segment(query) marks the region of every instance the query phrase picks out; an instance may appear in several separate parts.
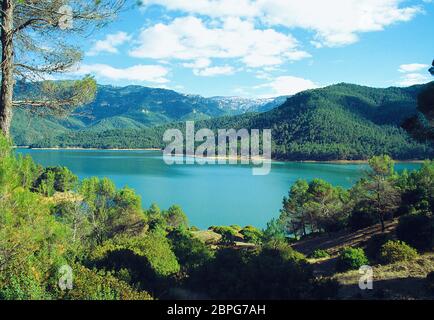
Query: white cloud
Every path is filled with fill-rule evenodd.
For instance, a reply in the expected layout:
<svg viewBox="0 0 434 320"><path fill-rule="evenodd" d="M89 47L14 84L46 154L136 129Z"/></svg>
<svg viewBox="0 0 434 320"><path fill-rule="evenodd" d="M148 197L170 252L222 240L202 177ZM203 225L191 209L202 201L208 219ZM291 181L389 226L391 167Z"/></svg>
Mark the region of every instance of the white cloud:
<svg viewBox="0 0 434 320"><path fill-rule="evenodd" d="M300 28L315 31L314 42L315 46L340 46L350 44L358 41L358 33L381 31L386 27L398 22L407 22L423 10L418 6L403 5L403 0L329 0L325 1L317 0L240 0L236 1L230 0L196 0L192 1L174 0L143 0L144 5L156 4L161 5L170 10L177 10L192 14L203 15L213 18L239 17L245 19L256 19L271 26L284 26L290 28Z"/></svg>
<svg viewBox="0 0 434 320"><path fill-rule="evenodd" d="M207 77L221 75L230 75L234 73L235 71L234 67L228 66L217 66L213 67L210 67L202 69L194 69L193 73L198 76L202 76Z"/></svg>
<svg viewBox="0 0 434 320"><path fill-rule="evenodd" d="M111 34L107 35L105 39L96 41L92 48L91 48L87 54L87 55L92 56L98 55L98 54L102 52L111 53L118 53L118 51L117 47L131 40L131 36L126 33L121 31L114 34Z"/></svg>
<svg viewBox="0 0 434 320"><path fill-rule="evenodd" d="M272 80L272 77L270 73L260 70L256 73L255 77L258 79L263 80Z"/></svg>
<svg viewBox="0 0 434 320"><path fill-rule="evenodd" d="M427 73L419 73L423 70L427 71L430 66L426 64L414 63L409 64L404 64L399 67L398 71L404 74L400 78L396 85L403 86L410 86L418 84L423 84L428 82L431 80Z"/></svg>
<svg viewBox="0 0 434 320"><path fill-rule="evenodd" d="M426 69L428 70L429 66L430 65L417 63L413 63L411 64L404 64L400 66L398 71L402 73L416 72L421 70Z"/></svg>
<svg viewBox="0 0 434 320"><path fill-rule="evenodd" d="M260 15L259 7L255 3L255 1L247 0L193 0L189 1L181 0L141 0L142 5L150 5L154 4L161 5L170 10L178 10L190 13L199 14L214 17L254 17Z"/></svg>
<svg viewBox="0 0 434 320"><path fill-rule="evenodd" d="M250 67L258 67L278 65L286 61L302 59L311 56L306 52L300 50L297 40L290 35L286 35L271 29L257 29L253 22L242 20L238 18L226 18L219 27L209 27L199 18L190 16L176 19L167 24L160 23L143 30L140 35L137 46L130 51L130 56L141 58L164 59L175 59L187 61L183 66L194 68L209 68L212 59L235 59Z"/></svg>
<svg viewBox="0 0 434 320"><path fill-rule="evenodd" d="M149 82L161 84L169 82L169 81L166 77L170 71L166 68L158 65L137 65L126 68L117 68L104 64L81 64L72 74L83 76L82 75L92 74L99 78L117 81Z"/></svg>
<svg viewBox="0 0 434 320"><path fill-rule="evenodd" d="M205 68L211 65L211 60L207 58L201 58L196 60L192 63L183 63L182 65L187 68L189 68L200 69Z"/></svg>
<svg viewBox="0 0 434 320"><path fill-rule="evenodd" d="M293 95L300 92L305 90L318 88L319 86L313 82L313 81L297 77L291 76L282 76L276 78L272 81L268 83L257 86L256 89L262 89L266 88L272 91L262 96L266 97L272 97L288 95Z"/></svg>
<svg viewBox="0 0 434 320"><path fill-rule="evenodd" d="M428 82L431 80L426 74L416 73L408 73L402 76L397 84L400 86L410 86L419 84L423 84Z"/></svg>

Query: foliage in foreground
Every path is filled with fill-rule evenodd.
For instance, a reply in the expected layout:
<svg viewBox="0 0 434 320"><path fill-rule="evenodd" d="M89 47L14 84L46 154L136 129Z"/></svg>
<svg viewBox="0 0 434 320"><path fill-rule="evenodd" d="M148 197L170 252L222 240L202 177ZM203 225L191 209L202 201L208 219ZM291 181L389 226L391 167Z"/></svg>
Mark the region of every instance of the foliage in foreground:
<svg viewBox="0 0 434 320"><path fill-rule="evenodd" d="M384 244L381 248L380 253L380 260L383 264L387 264L402 261L409 261L413 260L418 257L417 251L413 248L409 246L404 242L400 241L394 241L390 240Z"/></svg>
<svg viewBox="0 0 434 320"><path fill-rule="evenodd" d="M411 214L400 218L398 226L396 232L398 239L403 241L414 247L419 250L424 251L428 251L432 249L434 244L434 221L432 216L424 214Z"/></svg>
<svg viewBox="0 0 434 320"><path fill-rule="evenodd" d="M266 247L258 251L250 251L223 249L218 251L214 260L193 272L188 282L188 287L201 293L205 297L211 297L219 299L300 299L308 296L312 288L310 281L313 279L312 270L302 254L297 253L285 243L274 247Z"/></svg>
<svg viewBox="0 0 434 320"><path fill-rule="evenodd" d="M75 277L73 279L73 289L60 294L60 298L67 300L151 300L152 298L148 293L135 290L125 282L117 278L109 272L95 270L91 270L81 265L74 265L73 269Z"/></svg>
<svg viewBox="0 0 434 320"><path fill-rule="evenodd" d="M305 256L292 249L288 237L293 230L293 242L299 237L312 238L321 233L330 233L352 227L351 216L368 213L375 218L374 223L387 219L390 212L401 217L396 236L419 250L432 250L432 220L434 168L433 162L426 162L420 170L398 174L393 169L393 162L387 157L376 157L370 163L371 169L350 191L335 187L321 180L299 181L292 187L279 219L272 220L264 231L248 226L211 227L222 236L222 242L216 246L208 245L195 237L194 228L189 228L187 217L180 207L174 206L162 211L156 204L143 210L140 197L130 188L119 189L108 179L91 178L78 182L75 176L65 168L42 168L34 164L31 158L14 157L9 142L0 137L0 299L117 299L184 298L193 297L219 299L325 299L335 297L339 288L338 283L331 279L315 278L312 268ZM400 242L389 242L390 234L371 239L367 244L366 252L371 261L408 261L416 257L414 249ZM355 269L369 262L362 248L347 248L339 255L337 267L339 271ZM58 289L59 268L65 265L72 266L75 281L73 290L62 291ZM328 258L328 252L317 249L311 257ZM238 240L255 244L245 249L235 247Z"/></svg>
<svg viewBox="0 0 434 320"><path fill-rule="evenodd" d="M325 250L318 249L314 251L313 251L311 255L308 257L315 259L329 258L330 256L330 254Z"/></svg>
<svg viewBox="0 0 434 320"><path fill-rule="evenodd" d="M367 258L363 249L361 248L344 248L338 258L336 265L336 270L340 272L350 270L359 269L361 266L370 264Z"/></svg>
<svg viewBox="0 0 434 320"><path fill-rule="evenodd" d="M354 231L380 223L384 232L385 222L397 216L403 216L398 229L398 238L421 250L431 249L433 245L433 232L432 213L434 206L434 161L426 161L419 170L409 172L405 171L400 174L394 170L394 161L388 156L379 156L371 158L368 163L369 167L362 178L349 190L345 190L340 187L336 187L320 179L315 179L309 182L299 179L290 189L288 196L284 198L280 216L278 220L271 221L265 233L271 232L274 237L278 234L285 236L305 237L318 233L331 233L349 229Z"/></svg>

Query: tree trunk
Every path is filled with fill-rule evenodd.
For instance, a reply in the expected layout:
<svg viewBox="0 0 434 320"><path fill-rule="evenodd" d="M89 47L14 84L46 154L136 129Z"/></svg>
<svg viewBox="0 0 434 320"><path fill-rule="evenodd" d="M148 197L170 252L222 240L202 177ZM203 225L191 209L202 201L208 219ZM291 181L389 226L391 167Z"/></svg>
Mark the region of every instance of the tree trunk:
<svg viewBox="0 0 434 320"><path fill-rule="evenodd" d="M13 76L13 6L13 0L2 0L2 23L3 27L1 31L2 56L1 69L1 76L0 103L0 127L1 131L5 136L9 136L12 118L13 96L14 79Z"/></svg>

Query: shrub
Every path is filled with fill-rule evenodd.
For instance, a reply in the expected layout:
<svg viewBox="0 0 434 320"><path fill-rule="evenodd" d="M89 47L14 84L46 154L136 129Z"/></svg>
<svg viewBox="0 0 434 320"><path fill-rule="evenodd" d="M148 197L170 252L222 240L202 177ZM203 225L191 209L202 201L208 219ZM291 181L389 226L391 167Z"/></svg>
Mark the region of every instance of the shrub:
<svg viewBox="0 0 434 320"><path fill-rule="evenodd" d="M344 248L340 254L336 265L336 269L340 272L359 268L364 265L368 265L369 261L366 256L364 250L361 248Z"/></svg>
<svg viewBox="0 0 434 320"><path fill-rule="evenodd" d="M417 251L405 243L401 241L394 241L390 240L384 244L381 248L380 255L380 261L385 264L393 263L401 261L407 261L415 259L418 255Z"/></svg>
<svg viewBox="0 0 434 320"><path fill-rule="evenodd" d="M60 294L61 298L69 300L151 300L152 298L148 293L143 291L141 292L134 289L125 282L115 278L110 272L91 270L80 265L75 265L73 268L74 273L73 284L73 288Z"/></svg>
<svg viewBox="0 0 434 320"><path fill-rule="evenodd" d="M426 215L422 214L417 214L415 215L410 215L401 217L396 231L397 237L400 240L419 250L424 251L432 249L434 244L433 241L433 223L432 218Z"/></svg>
<svg viewBox="0 0 434 320"><path fill-rule="evenodd" d="M318 249L314 251L313 251L309 257L315 259L319 259L326 258L330 257L330 254L325 250Z"/></svg>
<svg viewBox="0 0 434 320"><path fill-rule="evenodd" d="M241 226L237 225L230 225L231 228L238 232L240 232L243 228Z"/></svg>
<svg viewBox="0 0 434 320"><path fill-rule="evenodd" d="M32 274L20 273L16 274L9 272L7 281L1 281L0 286L0 300L42 300L50 298L43 285Z"/></svg>
<svg viewBox="0 0 434 320"><path fill-rule="evenodd" d="M221 235L222 237L220 241L224 244L230 244L234 243L237 239L238 231L232 228L233 227L223 226L214 226L209 229L216 233Z"/></svg>
<svg viewBox="0 0 434 320"><path fill-rule="evenodd" d="M213 256L212 252L207 245L198 239L193 236L190 232L183 230L178 229L171 231L168 235L168 239L170 240L172 249L176 256L178 261L183 268L188 271L196 268L203 265L210 260Z"/></svg>
<svg viewBox="0 0 434 320"><path fill-rule="evenodd" d="M51 208L51 211L53 215L58 221L67 226L71 229L71 240L74 242L79 241L83 243L88 241L88 238L92 231L92 225L87 211L86 210L86 206L79 202L65 201L60 201Z"/></svg>
<svg viewBox="0 0 434 320"><path fill-rule="evenodd" d="M305 255L299 252L294 249L289 245L286 243L282 241L276 241L272 242L268 242L265 246L264 244L262 252L276 252L285 260L290 260L296 262L306 262L306 258Z"/></svg>
<svg viewBox="0 0 434 320"><path fill-rule="evenodd" d="M269 222L267 223L267 227L265 228L263 232L265 241L278 240L285 240L286 238L286 234L284 226L278 219L273 219Z"/></svg>
<svg viewBox="0 0 434 320"><path fill-rule="evenodd" d="M78 181L78 177L73 174L68 168L64 167L47 167L37 179L33 185L33 190L42 193L46 195L51 196L54 191L60 192L64 192L69 191L75 188Z"/></svg>
<svg viewBox="0 0 434 320"><path fill-rule="evenodd" d="M30 156L24 156L20 155L16 158L17 172L19 178L21 186L27 189L31 188L36 180L39 176L43 168L36 164Z"/></svg>
<svg viewBox="0 0 434 320"><path fill-rule="evenodd" d="M244 240L245 241L250 243L259 244L262 242L263 238L263 233L259 230L256 228L252 226L247 226L241 230L240 233L243 236Z"/></svg>
<svg viewBox="0 0 434 320"><path fill-rule="evenodd" d="M122 236L116 237L105 242L100 246L96 247L92 252L91 256L91 260L105 263L109 262L107 258L111 252L128 252L128 255L134 256L134 261L138 257L147 262L152 270L159 276L164 277L172 275L176 273L180 270L180 267L168 239L163 235L157 232L150 232L145 235L133 237L127 236ZM124 267L121 264L112 269L117 270Z"/></svg>
<svg viewBox="0 0 434 320"><path fill-rule="evenodd" d="M380 257L380 252L382 247L387 241L391 240L391 234L385 233L380 233L382 234L378 234L374 235L368 240L365 251L368 258L373 261L378 261Z"/></svg>
<svg viewBox="0 0 434 320"><path fill-rule="evenodd" d="M69 236L70 230L59 222L51 215L48 204L41 200L41 196L21 188L16 188L0 200L0 274L0 299L27 299L50 299L47 289L47 281L52 278L53 272L59 264L63 263L66 249L70 248ZM0 169L3 164L0 160Z"/></svg>
<svg viewBox="0 0 434 320"><path fill-rule="evenodd" d="M169 210L163 212L163 215L166 221L168 227L172 229L184 228L188 228L188 219L186 215L180 207L176 205L172 206L168 209Z"/></svg>
<svg viewBox="0 0 434 320"><path fill-rule="evenodd" d="M215 258L193 272L187 281L190 289L195 292L202 293L212 299L245 299L249 300L268 299L301 299L311 292L312 267L304 259L303 255L294 251L289 245L283 245L279 248L272 248L266 247L262 250L237 250L225 248L218 251Z"/></svg>

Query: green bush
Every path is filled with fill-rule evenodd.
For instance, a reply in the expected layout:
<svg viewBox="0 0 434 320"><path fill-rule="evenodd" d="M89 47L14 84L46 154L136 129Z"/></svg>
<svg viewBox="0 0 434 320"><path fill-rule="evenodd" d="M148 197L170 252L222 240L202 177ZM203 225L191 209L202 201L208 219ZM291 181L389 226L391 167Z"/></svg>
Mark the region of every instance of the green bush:
<svg viewBox="0 0 434 320"><path fill-rule="evenodd" d="M268 299L300 299L309 295L311 291L312 269L309 263L305 260L303 255L295 251L288 245L282 245L277 248L265 247L261 250L237 250L230 248L221 249L216 253L216 257L206 264L194 271L187 281L190 290L202 294L212 299L245 299L249 300Z"/></svg>
<svg viewBox="0 0 434 320"><path fill-rule="evenodd" d="M392 235L387 233L380 233L382 234L377 234L372 236L368 241L366 245L365 251L368 258L369 259L373 261L379 261L380 257L380 252L383 245L392 238Z"/></svg>
<svg viewBox="0 0 434 320"><path fill-rule="evenodd" d="M325 250L318 249L314 251L313 251L309 257L313 259L319 259L326 258L330 257L330 254Z"/></svg>
<svg viewBox="0 0 434 320"><path fill-rule="evenodd" d="M107 262L107 256L112 252L120 251L124 252L128 251L131 256L143 258L142 260L147 262L155 273L159 276L163 277L172 275L176 273L180 270L179 264L168 240L165 236L157 232L152 232L145 235L133 237L127 236L122 236L116 237L107 241L102 245L95 248L92 252L91 259L94 261ZM123 268L125 266L118 265L114 270Z"/></svg>
<svg viewBox="0 0 434 320"><path fill-rule="evenodd" d="M336 266L336 270L340 272L356 269L360 268L361 266L369 264L369 260L367 258L363 249L361 248L344 248L340 254Z"/></svg>
<svg viewBox="0 0 434 320"><path fill-rule="evenodd" d="M167 211L163 211L163 216L166 221L168 228L173 229L184 228L184 229L188 228L188 219L186 215L180 207L176 205L170 207Z"/></svg>
<svg viewBox="0 0 434 320"><path fill-rule="evenodd" d="M59 293L60 298L67 300L152 300L152 298L147 292L141 291L137 291L127 284L127 283L116 278L110 273L103 271L91 270L80 265L75 265L73 268L73 288L64 292Z"/></svg>
<svg viewBox="0 0 434 320"><path fill-rule="evenodd" d="M48 293L42 284L36 279L35 279L34 275L23 273L17 275L9 272L9 278L5 281L0 281L0 300L43 300L51 298Z"/></svg>
<svg viewBox="0 0 434 320"><path fill-rule="evenodd" d="M263 239L263 233L258 229L252 226L245 226L240 232L240 233L243 237L245 242L254 243L254 244L258 244L262 243Z"/></svg>
<svg viewBox="0 0 434 320"><path fill-rule="evenodd" d="M60 192L64 192L73 190L77 185L78 181L78 177L73 174L68 168L64 167L46 167L42 173L36 180L33 185L33 190L41 193L47 196L53 195L55 191Z"/></svg>
<svg viewBox="0 0 434 320"><path fill-rule="evenodd" d="M237 236L239 232L235 229L231 227L225 226L213 226L209 229L216 233L221 235L222 237L220 241L224 244L231 244L235 242L238 238Z"/></svg>
<svg viewBox="0 0 434 320"><path fill-rule="evenodd" d="M243 228L241 226L237 225L230 225L231 228L238 232L240 232Z"/></svg>
<svg viewBox="0 0 434 320"><path fill-rule="evenodd" d="M193 236L190 232L181 229L177 229L170 232L167 237L170 241L173 252L174 252L179 263L183 269L189 271L201 266L210 260L213 256L212 252L207 245L198 239Z"/></svg>
<svg viewBox="0 0 434 320"><path fill-rule="evenodd" d="M397 262L402 261L409 261L417 258L418 254L416 250L409 246L405 243L401 241L394 241L390 240L383 245L380 252L380 261L384 264L388 264Z"/></svg>
<svg viewBox="0 0 434 320"><path fill-rule="evenodd" d="M150 292L157 298L169 289L168 279L180 271L180 266L167 238L155 232L146 235L134 237L122 236L107 241L102 245L97 247L92 251L91 255L86 263L88 267L106 270L118 274L127 272L130 280L129 284L136 288ZM121 279L126 279L123 275Z"/></svg>
<svg viewBox="0 0 434 320"><path fill-rule="evenodd" d="M434 237L433 218L429 216L422 214L415 214L401 217L396 231L397 238L402 241L419 250L423 251L427 251L432 249L434 245Z"/></svg>
<svg viewBox="0 0 434 320"><path fill-rule="evenodd" d="M292 248L290 245L285 242L281 241L271 241L273 242L269 242L263 246L262 252L278 252L281 257L285 260L290 260L296 262L306 262L306 256Z"/></svg>
<svg viewBox="0 0 434 320"><path fill-rule="evenodd" d="M267 227L263 230L264 238L264 242L275 240L285 240L286 238L286 232L284 226L281 222L280 220L273 218L272 220L267 223Z"/></svg>

